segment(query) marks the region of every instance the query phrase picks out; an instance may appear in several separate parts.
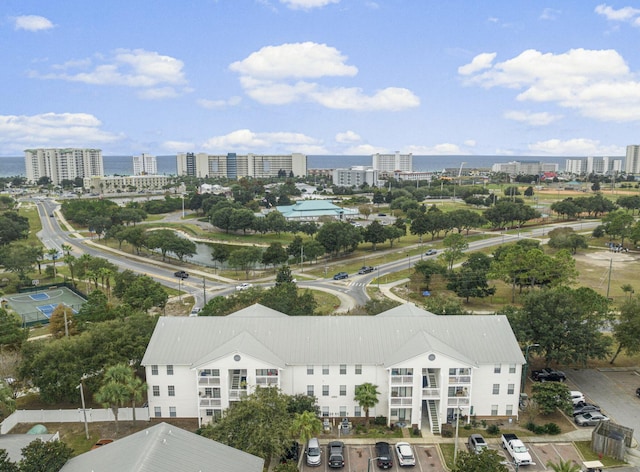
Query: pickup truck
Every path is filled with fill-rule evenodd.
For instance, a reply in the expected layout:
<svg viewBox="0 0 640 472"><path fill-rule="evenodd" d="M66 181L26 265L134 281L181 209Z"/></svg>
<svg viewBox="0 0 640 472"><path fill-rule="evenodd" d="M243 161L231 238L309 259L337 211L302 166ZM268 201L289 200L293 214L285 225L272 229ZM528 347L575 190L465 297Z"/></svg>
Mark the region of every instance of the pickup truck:
<svg viewBox="0 0 640 472"><path fill-rule="evenodd" d="M544 368L542 369L533 371L531 375L533 380L543 382L550 381L563 382L566 380L566 376L564 372L555 370L548 368Z"/></svg>
<svg viewBox="0 0 640 472"><path fill-rule="evenodd" d="M508 451L514 462L519 466L529 465L533 464L531 456L524 444L515 434L502 434L502 447Z"/></svg>
<svg viewBox="0 0 640 472"><path fill-rule="evenodd" d="M330 468L340 468L344 467L344 443L340 441L333 441L328 444L328 449L329 457L328 464Z"/></svg>

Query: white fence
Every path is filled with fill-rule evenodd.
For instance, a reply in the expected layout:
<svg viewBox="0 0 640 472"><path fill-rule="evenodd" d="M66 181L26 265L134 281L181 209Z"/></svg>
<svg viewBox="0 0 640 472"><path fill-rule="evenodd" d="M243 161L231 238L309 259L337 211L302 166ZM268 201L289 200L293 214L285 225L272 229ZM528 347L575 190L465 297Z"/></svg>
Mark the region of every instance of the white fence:
<svg viewBox="0 0 640 472"><path fill-rule="evenodd" d="M4 420L0 425L0 434L6 434L19 423L59 423L68 422L83 423L85 420L82 408L70 410L17 410ZM113 413L111 409L86 409L86 420L88 423L97 422L106 422L115 420ZM133 412L132 408L118 408L118 420L129 421L133 420ZM148 408L136 408L135 411L136 420L145 421L149 421L150 417Z"/></svg>

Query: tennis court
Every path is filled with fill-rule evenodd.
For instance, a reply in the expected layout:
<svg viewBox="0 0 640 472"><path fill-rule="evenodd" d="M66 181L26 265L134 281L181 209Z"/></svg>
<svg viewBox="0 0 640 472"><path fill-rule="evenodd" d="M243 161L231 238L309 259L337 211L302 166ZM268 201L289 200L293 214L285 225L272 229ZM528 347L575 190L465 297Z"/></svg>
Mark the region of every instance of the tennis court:
<svg viewBox="0 0 640 472"><path fill-rule="evenodd" d="M30 326L39 323L46 324L56 307L61 304L70 307L75 314L86 301L84 298L65 287L54 286L34 292L9 295L4 297L5 303L21 317L25 326Z"/></svg>

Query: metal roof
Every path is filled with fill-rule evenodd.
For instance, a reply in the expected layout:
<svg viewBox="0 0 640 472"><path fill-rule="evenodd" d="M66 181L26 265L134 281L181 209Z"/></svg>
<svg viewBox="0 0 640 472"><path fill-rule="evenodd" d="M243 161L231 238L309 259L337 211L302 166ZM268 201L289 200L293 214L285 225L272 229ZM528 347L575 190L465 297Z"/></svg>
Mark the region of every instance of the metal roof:
<svg viewBox="0 0 640 472"><path fill-rule="evenodd" d="M118 471L141 472L198 472L211 471L240 472L262 472L264 460L260 458L163 422L141 431L80 455L68 461L60 472L109 472Z"/></svg>
<svg viewBox="0 0 640 472"><path fill-rule="evenodd" d="M142 365L184 365L193 366L247 349L246 354L277 366L288 365L319 365L354 364L391 366L427 352L436 352L472 365L498 363L524 363L524 358L506 317L501 315L472 315L438 316L407 303L376 316L277 316L273 310L257 304L225 317L163 317L159 319L142 361Z"/></svg>

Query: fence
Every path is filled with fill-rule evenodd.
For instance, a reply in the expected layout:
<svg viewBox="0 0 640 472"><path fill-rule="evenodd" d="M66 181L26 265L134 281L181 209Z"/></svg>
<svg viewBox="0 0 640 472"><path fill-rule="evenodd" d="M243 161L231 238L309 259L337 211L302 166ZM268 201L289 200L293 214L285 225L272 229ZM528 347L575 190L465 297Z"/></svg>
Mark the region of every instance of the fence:
<svg viewBox="0 0 640 472"><path fill-rule="evenodd" d="M17 410L0 423L0 434L8 434L18 423L84 423L85 419L81 408L70 410ZM115 421L115 418L111 409L86 409L86 421L89 423ZM133 408L118 408L118 420L127 421L133 420ZM135 409L136 420L145 421L150 421L149 411L147 407Z"/></svg>

